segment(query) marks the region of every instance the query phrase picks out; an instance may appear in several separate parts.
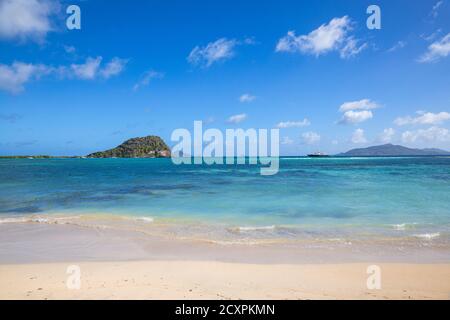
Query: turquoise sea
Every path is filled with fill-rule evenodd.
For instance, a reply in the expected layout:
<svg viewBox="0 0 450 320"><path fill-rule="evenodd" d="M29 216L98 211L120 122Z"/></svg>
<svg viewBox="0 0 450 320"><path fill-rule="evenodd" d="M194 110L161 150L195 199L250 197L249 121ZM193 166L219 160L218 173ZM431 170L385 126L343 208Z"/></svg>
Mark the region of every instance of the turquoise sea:
<svg viewBox="0 0 450 320"><path fill-rule="evenodd" d="M280 161L280 172L272 176L261 176L258 165L175 165L168 159L0 159L0 223L45 222L54 217L72 217L82 219L87 217L129 218L154 226L164 226L164 231L176 237L195 236L226 241L260 239L294 240L301 239L361 239L416 240L421 243L430 243L447 246L450 242L450 157L323 158L283 157Z"/></svg>

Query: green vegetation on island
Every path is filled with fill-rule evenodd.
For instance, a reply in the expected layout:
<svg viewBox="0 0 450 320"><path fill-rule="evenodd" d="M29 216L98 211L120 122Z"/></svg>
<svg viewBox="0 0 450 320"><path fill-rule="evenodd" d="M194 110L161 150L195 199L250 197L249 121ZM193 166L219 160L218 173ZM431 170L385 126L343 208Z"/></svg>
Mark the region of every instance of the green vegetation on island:
<svg viewBox="0 0 450 320"><path fill-rule="evenodd" d="M87 158L147 158L170 157L170 149L162 139L158 136L148 136L144 137L133 138L128 140L123 143L115 148L101 152L96 152L88 155Z"/></svg>

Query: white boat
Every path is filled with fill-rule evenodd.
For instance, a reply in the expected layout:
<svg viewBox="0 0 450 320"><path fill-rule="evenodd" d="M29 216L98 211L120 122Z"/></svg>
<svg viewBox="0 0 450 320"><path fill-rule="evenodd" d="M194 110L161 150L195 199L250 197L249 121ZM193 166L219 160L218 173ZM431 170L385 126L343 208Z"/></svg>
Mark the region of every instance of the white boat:
<svg viewBox="0 0 450 320"><path fill-rule="evenodd" d="M314 153L306 155L309 157L316 157L314 158L323 157L328 157L330 156L322 152L316 152Z"/></svg>

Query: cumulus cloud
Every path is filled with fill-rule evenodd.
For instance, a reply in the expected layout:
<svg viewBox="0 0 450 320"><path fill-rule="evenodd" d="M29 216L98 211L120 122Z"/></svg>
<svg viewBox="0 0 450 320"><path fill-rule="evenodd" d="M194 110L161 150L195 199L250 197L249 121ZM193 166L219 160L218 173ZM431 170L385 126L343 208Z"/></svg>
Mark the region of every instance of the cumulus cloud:
<svg viewBox="0 0 450 320"><path fill-rule="evenodd" d="M404 143L427 142L427 143L448 142L450 141L450 134L448 129L435 126L433 126L427 129L421 129L414 131L407 131L403 132L402 136L402 140Z"/></svg>
<svg viewBox="0 0 450 320"><path fill-rule="evenodd" d="M289 145L294 143L294 141L287 136L284 136L281 141L280 143L283 145Z"/></svg>
<svg viewBox="0 0 450 320"><path fill-rule="evenodd" d="M152 70L150 70L144 73L144 74L138 82L133 86L133 90L136 91L143 87L147 86L150 82L150 81L154 79L163 78L164 76L164 74L163 73Z"/></svg>
<svg viewBox="0 0 450 320"><path fill-rule="evenodd" d="M364 130L359 128L354 131L351 138L352 143L356 144L360 144L367 143L367 139L366 139L364 134Z"/></svg>
<svg viewBox="0 0 450 320"><path fill-rule="evenodd" d="M243 121L247 118L247 114L243 113L244 114L239 114L229 117L227 121L230 123L234 123L235 124L239 123Z"/></svg>
<svg viewBox="0 0 450 320"><path fill-rule="evenodd" d="M52 69L50 67L40 64L29 64L21 62L14 62L10 65L0 64L0 90L4 90L14 94L16 94L24 90L24 85L28 82L32 80L37 79L46 74L50 73Z"/></svg>
<svg viewBox="0 0 450 320"><path fill-rule="evenodd" d="M344 124L354 124L363 122L372 118L373 118L373 114L372 111L366 110L361 111L357 111L349 110L351 111L346 111L343 115L339 123Z"/></svg>
<svg viewBox="0 0 450 320"><path fill-rule="evenodd" d="M70 64L70 70L67 71L69 76L73 76L76 78L86 80L92 80L98 77L106 79L119 74L123 71L128 60L122 59L115 57L103 67L101 65L103 59L101 56L95 57L97 58L88 57L84 63L80 64Z"/></svg>
<svg viewBox="0 0 450 320"><path fill-rule="evenodd" d="M300 121L292 121L280 122L275 126L278 128L284 128L301 127L308 126L310 125L310 121L306 118Z"/></svg>
<svg viewBox="0 0 450 320"><path fill-rule="evenodd" d="M208 44L203 47L197 46L191 51L187 59L190 64L206 67L210 67L213 63L226 60L232 58L235 54L234 48L239 43L234 39L230 39L222 38Z"/></svg>
<svg viewBox="0 0 450 320"><path fill-rule="evenodd" d="M117 57L114 57L111 61L107 63L105 67L101 70L100 71L100 76L106 79L108 79L113 76L120 74L124 69L129 60L124 59L121 59Z"/></svg>
<svg viewBox="0 0 450 320"><path fill-rule="evenodd" d="M372 101L369 99L362 99L362 100L347 102L344 103L340 106L339 111L344 113L339 123L344 124L354 124L366 121L367 120L373 118L373 114L371 110L381 107L377 103Z"/></svg>
<svg viewBox="0 0 450 320"><path fill-rule="evenodd" d="M418 61L424 63L435 62L441 59L447 57L450 53L450 33L449 33L439 40L434 42L429 45L427 51L420 57Z"/></svg>
<svg viewBox="0 0 450 320"><path fill-rule="evenodd" d="M379 141L383 143L390 143L392 140L395 134L395 130L392 128L386 128L388 129L384 129L382 133L381 133L379 137Z"/></svg>
<svg viewBox="0 0 450 320"><path fill-rule="evenodd" d="M46 75L57 75L60 79L73 78L85 80L91 80L97 77L107 79L122 72L125 66L127 60L114 58L103 67L101 65L102 57L90 58L89 56L83 64L72 64L69 66L61 66L55 67L42 64L33 64L15 61L10 65L0 64L0 89L15 94L19 93L24 90L24 85L30 81L38 79Z"/></svg>
<svg viewBox="0 0 450 320"><path fill-rule="evenodd" d="M318 133L310 131L311 132L306 132L301 135L303 143L311 145L316 143L320 141L321 137Z"/></svg>
<svg viewBox="0 0 450 320"><path fill-rule="evenodd" d="M51 15L56 14L59 10L59 6L57 2L52 0L2 0L0 3L0 38L7 39L15 39L24 40L31 39L39 42L45 39L46 34L52 30L52 27L50 19Z"/></svg>
<svg viewBox="0 0 450 320"><path fill-rule="evenodd" d="M359 41L349 34L352 28L351 21L348 16L345 16L340 18L333 18L328 24L323 24L318 28L305 35L301 35L297 36L294 31L289 31L286 36L282 37L278 42L276 46L276 52L299 52L307 54L311 54L317 56L333 51L339 51L341 58L348 58L357 54L363 50L368 45L364 43L359 45Z"/></svg>
<svg viewBox="0 0 450 320"><path fill-rule="evenodd" d="M243 94L239 97L239 101L243 103L247 102L251 102L255 100L256 98L257 97L250 94L246 93L244 94Z"/></svg>
<svg viewBox="0 0 450 320"><path fill-rule="evenodd" d="M70 68L74 76L77 78L88 80L94 79L97 76L98 72L102 59L100 56L95 58L89 57L86 59L85 63L81 64L71 64Z"/></svg>
<svg viewBox="0 0 450 320"><path fill-rule="evenodd" d="M414 117L408 116L404 117L400 117L395 120L394 123L399 126L408 125L420 124L427 125L433 125L440 124L445 121L450 120L450 113L446 112L433 113L429 112L425 112L417 111L418 116Z"/></svg>
<svg viewBox="0 0 450 320"><path fill-rule="evenodd" d="M375 109L380 107L377 103L372 101L369 99L361 99L363 100L356 101L346 102L341 105L339 109L340 112L344 112L352 110L368 110Z"/></svg>

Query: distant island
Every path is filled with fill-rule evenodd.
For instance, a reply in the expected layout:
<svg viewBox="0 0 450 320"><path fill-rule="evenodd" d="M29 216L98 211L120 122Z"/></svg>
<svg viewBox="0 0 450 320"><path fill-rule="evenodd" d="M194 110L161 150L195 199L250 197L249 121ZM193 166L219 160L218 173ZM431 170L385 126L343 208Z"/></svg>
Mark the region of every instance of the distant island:
<svg viewBox="0 0 450 320"><path fill-rule="evenodd" d="M92 153L86 156L61 156L39 155L31 155L19 156L15 155L11 156L0 156L0 159L41 159L64 158L166 158L171 156L170 149L160 136L147 136L145 137L140 137L129 139L115 148L104 151Z"/></svg>
<svg viewBox="0 0 450 320"><path fill-rule="evenodd" d="M48 155L8 156L0 156L0 159L40 159L63 158L166 158L171 157L171 150L160 136L147 136L129 139L115 148L103 151L92 153L86 156L52 156ZM346 152L333 155L339 157L355 157L400 156L450 156L450 152L435 148L416 149L406 147L399 145L385 144L382 145L353 149ZM315 156L313 154L308 156ZM322 156L328 156L324 154Z"/></svg>
<svg viewBox="0 0 450 320"><path fill-rule="evenodd" d="M32 159L48 159L55 158L55 157L47 155L38 155L32 156L26 155L24 156L15 155L11 156L0 156L0 159ZM77 157L72 157L61 156L57 158L75 158Z"/></svg>
<svg viewBox="0 0 450 320"><path fill-rule="evenodd" d="M133 138L128 140L123 143L115 148L100 152L97 152L87 155L87 158L149 158L170 157L171 154L170 149L163 140L158 136L148 136L144 137Z"/></svg>
<svg viewBox="0 0 450 320"><path fill-rule="evenodd" d="M387 144L382 145L374 146L371 147L353 149L344 153L337 154L336 156L431 156L446 155L450 155L450 152L444 150L432 148L424 149L417 149L409 148L399 145Z"/></svg>

